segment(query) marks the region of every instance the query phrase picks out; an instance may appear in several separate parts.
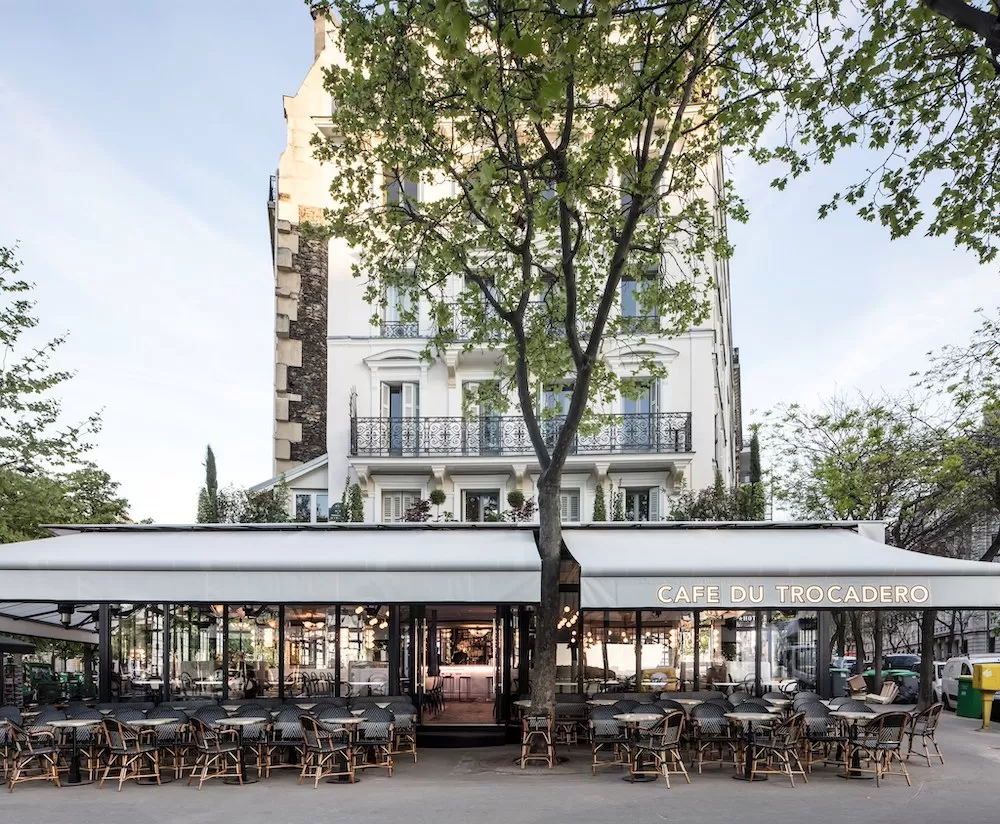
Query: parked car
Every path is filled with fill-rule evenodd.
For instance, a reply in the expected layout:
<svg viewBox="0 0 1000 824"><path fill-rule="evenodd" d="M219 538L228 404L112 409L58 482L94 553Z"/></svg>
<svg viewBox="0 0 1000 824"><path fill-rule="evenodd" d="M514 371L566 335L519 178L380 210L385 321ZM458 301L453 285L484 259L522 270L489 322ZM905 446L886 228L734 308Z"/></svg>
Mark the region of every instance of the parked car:
<svg viewBox="0 0 1000 824"><path fill-rule="evenodd" d="M934 702L938 702L942 701L943 690L942 685L942 678L945 666L945 662L939 661L933 661L933 672L932 693Z"/></svg>
<svg viewBox="0 0 1000 824"><path fill-rule="evenodd" d="M941 679L941 700L945 708L951 710L957 707L958 681L959 676L966 675L971 676L973 672L973 665L979 663L1000 663L1000 655L992 654L980 654L971 656L967 655L954 657L945 662Z"/></svg>
<svg viewBox="0 0 1000 824"><path fill-rule="evenodd" d="M883 655L884 669L903 670L907 670L919 673L921 661L921 656L914 654L901 654L896 653Z"/></svg>

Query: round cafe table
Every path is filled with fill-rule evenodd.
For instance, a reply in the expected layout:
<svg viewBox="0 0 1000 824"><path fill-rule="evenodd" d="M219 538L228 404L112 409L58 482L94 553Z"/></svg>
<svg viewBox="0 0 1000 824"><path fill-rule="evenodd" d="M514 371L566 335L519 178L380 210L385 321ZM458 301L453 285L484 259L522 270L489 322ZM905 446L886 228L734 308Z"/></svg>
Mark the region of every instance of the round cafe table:
<svg viewBox="0 0 1000 824"><path fill-rule="evenodd" d="M618 702L614 699L589 699L586 703L591 706L611 706Z"/></svg>
<svg viewBox="0 0 1000 824"><path fill-rule="evenodd" d="M614 720L624 723L631 731L636 731L642 723L652 723L662 720L665 716L661 713L637 712L632 712L613 715ZM658 781L657 776L651 775L637 775L634 777L631 775L622 776L622 780L633 782L649 782ZM637 761L636 766L637 770L646 765Z"/></svg>
<svg viewBox="0 0 1000 824"><path fill-rule="evenodd" d="M697 698L691 698L671 697L669 700L679 704L689 710L693 707L705 703L705 699Z"/></svg>
<svg viewBox="0 0 1000 824"><path fill-rule="evenodd" d="M71 754L68 775L65 783L71 785L80 785L93 783L91 779L83 780L81 776L77 729L97 726L101 724L101 720L87 719L62 719L46 722L47 726L59 729L69 729L71 733Z"/></svg>
<svg viewBox="0 0 1000 824"><path fill-rule="evenodd" d="M742 713L738 711L724 714L726 718L736 722L742 724L745 732L744 772L731 776L735 779L749 781L763 781L768 779L766 775L752 775L753 749L753 723L768 725L774 722L774 716L768 712Z"/></svg>
<svg viewBox="0 0 1000 824"><path fill-rule="evenodd" d="M863 726L877 717L876 713L852 711L831 711L829 715L847 722L848 732L851 754L850 766L845 763L845 772L838 776L845 779L856 779L871 780L874 776L864 774L860 768L860 753L856 745L859 725Z"/></svg>
<svg viewBox="0 0 1000 824"><path fill-rule="evenodd" d="M319 725L327 729L335 729L339 727L345 728L350 732L352 744L356 736L357 728L365 720L359 715L355 715L350 718L342 718L318 719ZM331 777L326 779L326 783L350 783L350 777L345 775ZM354 783L359 783L362 779L355 774ZM348 757L346 753L344 755L345 759Z"/></svg>
<svg viewBox="0 0 1000 824"><path fill-rule="evenodd" d="M250 779L247 774L243 731L245 727L254 725L267 723L267 719L262 717L232 717L217 720L213 723L218 726L235 728L237 732L237 743L241 778L243 783L256 783L259 779L261 765L258 764L258 777ZM235 779L226 779L224 783L241 783Z"/></svg>

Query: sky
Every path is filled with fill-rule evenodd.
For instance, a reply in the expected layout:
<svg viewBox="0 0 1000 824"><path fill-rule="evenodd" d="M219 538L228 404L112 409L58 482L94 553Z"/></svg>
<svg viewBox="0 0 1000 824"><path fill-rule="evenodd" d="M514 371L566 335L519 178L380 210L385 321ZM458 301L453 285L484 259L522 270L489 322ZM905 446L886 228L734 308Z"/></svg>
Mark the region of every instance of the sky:
<svg viewBox="0 0 1000 824"><path fill-rule="evenodd" d="M274 305L265 189L286 141L281 95L294 94L312 60L312 20L300 0L247 0L235 5L176 0L41 3L0 0L4 39L0 65L0 244L18 243L25 276L34 282L43 335L70 334L55 363L77 374L60 392L68 421L102 410L104 424L91 457L121 483L133 516L163 523L193 521L206 443L216 452L221 483L253 484L271 475ZM737 252L731 263L734 333L741 357L745 421L783 400L813 404L835 392L894 390L906 386L931 348L965 340L977 325L974 309L1000 304L1000 277L942 239L913 238L890 242L886 231L845 212L818 222L816 206L839 185L863 171L857 160L819 171L781 193L771 190L767 172L739 161L730 172L751 207L750 223L730 228Z"/></svg>

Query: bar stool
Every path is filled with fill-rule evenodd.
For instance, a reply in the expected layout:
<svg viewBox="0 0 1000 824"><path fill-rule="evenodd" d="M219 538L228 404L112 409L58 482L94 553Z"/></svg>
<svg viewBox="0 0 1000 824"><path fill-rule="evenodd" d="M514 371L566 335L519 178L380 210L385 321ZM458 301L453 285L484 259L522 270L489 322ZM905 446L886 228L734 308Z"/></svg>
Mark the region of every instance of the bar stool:
<svg viewBox="0 0 1000 824"><path fill-rule="evenodd" d="M552 719L547 716L523 716L522 721L522 739L520 764L522 770L529 761L544 761L551 770L555 761L555 754L552 736ZM533 746L537 743L541 743L541 752L535 751Z"/></svg>
<svg viewBox="0 0 1000 824"><path fill-rule="evenodd" d="M485 696L487 700L491 700L495 697L494 682L494 676L486 676L486 694Z"/></svg>
<svg viewBox="0 0 1000 824"><path fill-rule="evenodd" d="M463 675L459 677L458 700L460 703L463 699L463 688L465 695L465 700L471 701L471 676L467 675Z"/></svg>
<svg viewBox="0 0 1000 824"><path fill-rule="evenodd" d="M447 674L443 676L443 692L447 699L455 699L455 682L452 674Z"/></svg>

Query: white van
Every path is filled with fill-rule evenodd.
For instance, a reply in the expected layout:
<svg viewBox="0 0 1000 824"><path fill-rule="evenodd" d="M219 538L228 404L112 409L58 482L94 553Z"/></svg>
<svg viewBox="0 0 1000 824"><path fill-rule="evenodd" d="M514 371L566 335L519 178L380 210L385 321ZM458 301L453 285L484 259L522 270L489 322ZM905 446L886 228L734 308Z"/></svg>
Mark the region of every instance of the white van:
<svg viewBox="0 0 1000 824"><path fill-rule="evenodd" d="M1000 663L1000 654L980 654L970 656L966 655L950 658L945 663L941 679L941 700L946 710L954 710L957 705L958 677L964 675L972 676L973 672L972 665L979 663Z"/></svg>

